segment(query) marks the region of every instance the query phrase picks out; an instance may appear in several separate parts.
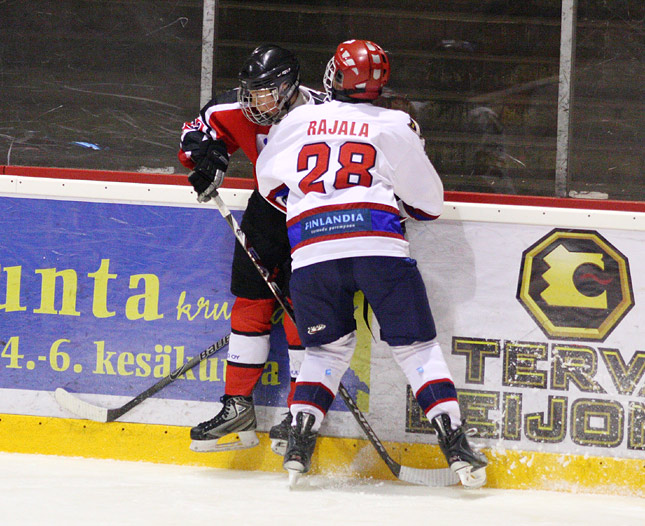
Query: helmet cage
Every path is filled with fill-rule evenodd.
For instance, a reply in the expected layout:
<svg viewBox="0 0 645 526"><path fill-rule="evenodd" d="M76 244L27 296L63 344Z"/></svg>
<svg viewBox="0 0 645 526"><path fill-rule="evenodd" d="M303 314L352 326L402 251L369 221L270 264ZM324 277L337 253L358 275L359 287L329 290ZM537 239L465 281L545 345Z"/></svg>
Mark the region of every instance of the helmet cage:
<svg viewBox="0 0 645 526"><path fill-rule="evenodd" d="M248 79L240 78L240 86L237 94L238 102L246 118L260 125L271 125L280 121L287 113L291 105L291 100L299 85L299 69L290 64L284 64L257 77Z"/></svg>
<svg viewBox="0 0 645 526"><path fill-rule="evenodd" d="M334 60L335 56L331 56L333 57L328 61L324 75L323 80L323 84L326 95L325 101L328 101L332 99L333 87L333 83L336 73L336 64Z"/></svg>

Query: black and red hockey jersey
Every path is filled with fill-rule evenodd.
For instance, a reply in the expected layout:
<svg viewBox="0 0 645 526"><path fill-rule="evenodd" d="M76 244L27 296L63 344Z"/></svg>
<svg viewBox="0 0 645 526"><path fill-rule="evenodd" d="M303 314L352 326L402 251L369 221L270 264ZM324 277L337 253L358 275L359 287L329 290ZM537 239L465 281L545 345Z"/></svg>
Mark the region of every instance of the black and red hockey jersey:
<svg viewBox="0 0 645 526"><path fill-rule="evenodd" d="M254 176L257 158L266 144L270 126L262 126L252 122L245 117L239 104L237 96L238 88L225 92L213 98L200 112L199 116L194 121L183 123L178 157L181 163L189 169L194 169L194 163L191 158L192 152L198 149L200 144L206 137L211 140L220 141L225 144L229 156L239 149L243 151L254 167ZM299 89L307 104L321 103L324 95L300 85Z"/></svg>

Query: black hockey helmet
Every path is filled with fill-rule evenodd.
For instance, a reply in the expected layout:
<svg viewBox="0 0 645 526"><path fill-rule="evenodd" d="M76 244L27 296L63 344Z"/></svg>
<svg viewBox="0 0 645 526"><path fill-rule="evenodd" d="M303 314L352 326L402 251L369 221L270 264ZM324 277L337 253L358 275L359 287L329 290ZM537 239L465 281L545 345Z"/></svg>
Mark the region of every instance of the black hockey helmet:
<svg viewBox="0 0 645 526"><path fill-rule="evenodd" d="M268 125L276 123L289 111L291 100L298 89L300 68L298 60L292 52L275 45L263 45L256 48L247 59L243 65L238 76L239 82L238 101L246 117L253 122L262 125Z"/></svg>

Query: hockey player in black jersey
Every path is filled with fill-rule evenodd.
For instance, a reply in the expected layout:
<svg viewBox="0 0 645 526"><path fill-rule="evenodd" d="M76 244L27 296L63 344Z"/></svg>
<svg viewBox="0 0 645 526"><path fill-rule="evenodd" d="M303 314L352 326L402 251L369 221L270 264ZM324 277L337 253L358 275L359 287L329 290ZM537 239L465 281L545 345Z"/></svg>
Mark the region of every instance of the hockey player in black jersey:
<svg viewBox="0 0 645 526"><path fill-rule="evenodd" d="M189 179L201 201L209 200L208 193L222 184L230 155L240 148L254 165L272 124L279 121L292 107L322 101L322 95L300 85L298 59L289 51L276 45L262 45L255 49L244 63L239 74L239 87L216 97L205 106L195 120L184 124L181 136L179 160L192 171ZM232 268L231 291L236 297L231 314L231 331L222 410L211 419L191 429L192 450L204 452L254 447L257 443L256 422L252 393L262 373L269 351L269 336L276 300L241 246L236 242ZM242 219L241 227L265 267L274 273L276 282L282 291L287 291L290 270L290 248L286 232L284 214L267 203L256 190L252 193ZM293 323L285 315L284 325L288 343L292 384L290 399L304 351ZM287 414L287 418L271 429L272 447L276 453L283 454L292 415ZM219 445L219 438L231 433L238 433L239 441Z"/></svg>

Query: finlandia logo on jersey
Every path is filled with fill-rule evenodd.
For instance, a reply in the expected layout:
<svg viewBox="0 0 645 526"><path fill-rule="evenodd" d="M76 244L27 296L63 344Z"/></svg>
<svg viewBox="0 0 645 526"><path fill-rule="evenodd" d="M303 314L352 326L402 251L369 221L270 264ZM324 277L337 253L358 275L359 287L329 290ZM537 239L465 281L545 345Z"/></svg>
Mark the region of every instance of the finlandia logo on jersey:
<svg viewBox="0 0 645 526"><path fill-rule="evenodd" d="M316 214L302 221L302 239L305 240L314 237L339 233L362 231L372 229L371 210L367 209L353 209L351 210L335 210Z"/></svg>
<svg viewBox="0 0 645 526"><path fill-rule="evenodd" d="M555 229L523 252L522 264L519 279L517 298L549 338L593 340L603 341L634 305L633 292L627 258L601 235L594 231Z"/></svg>

